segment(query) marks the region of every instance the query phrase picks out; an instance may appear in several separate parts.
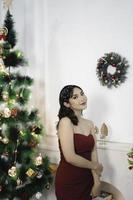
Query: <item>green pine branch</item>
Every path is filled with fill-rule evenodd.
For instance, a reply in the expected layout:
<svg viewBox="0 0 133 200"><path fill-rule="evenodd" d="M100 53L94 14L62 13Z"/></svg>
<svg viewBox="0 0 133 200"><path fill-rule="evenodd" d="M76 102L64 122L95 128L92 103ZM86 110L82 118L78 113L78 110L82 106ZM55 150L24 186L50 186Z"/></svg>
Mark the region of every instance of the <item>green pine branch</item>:
<svg viewBox="0 0 133 200"><path fill-rule="evenodd" d="M11 46L13 48L16 44L17 43L16 32L14 29L14 24L13 17L10 12L8 9L5 20L4 21L4 26L8 29L8 33L6 38L6 42L7 40L8 42Z"/></svg>

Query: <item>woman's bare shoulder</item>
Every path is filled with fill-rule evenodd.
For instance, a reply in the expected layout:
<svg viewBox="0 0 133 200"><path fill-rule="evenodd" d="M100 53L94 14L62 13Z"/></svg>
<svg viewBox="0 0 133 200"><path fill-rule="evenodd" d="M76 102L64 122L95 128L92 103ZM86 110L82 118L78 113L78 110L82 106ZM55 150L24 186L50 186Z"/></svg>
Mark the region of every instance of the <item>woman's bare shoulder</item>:
<svg viewBox="0 0 133 200"><path fill-rule="evenodd" d="M67 117L63 117L62 119L61 117L60 123L71 123L71 120Z"/></svg>
<svg viewBox="0 0 133 200"><path fill-rule="evenodd" d="M73 128L71 120L67 117L63 117L60 121L59 123L58 132L58 136L59 138L63 136L64 135L68 135L68 133L73 133Z"/></svg>
<svg viewBox="0 0 133 200"><path fill-rule="evenodd" d="M63 119L62 117L59 123L59 128L62 127L66 126L71 127L72 125L72 124L71 120L67 117L63 117Z"/></svg>

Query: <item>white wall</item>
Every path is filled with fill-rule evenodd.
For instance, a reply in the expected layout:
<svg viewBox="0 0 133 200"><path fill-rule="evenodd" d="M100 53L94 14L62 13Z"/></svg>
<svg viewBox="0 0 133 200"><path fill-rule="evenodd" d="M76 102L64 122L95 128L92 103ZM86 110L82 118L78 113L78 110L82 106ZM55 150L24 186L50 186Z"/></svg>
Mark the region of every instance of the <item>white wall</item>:
<svg viewBox="0 0 133 200"><path fill-rule="evenodd" d="M133 31L132 21L133 17L133 1L129 0L53 0L14 0L12 9L11 10L14 16L15 26L18 33L18 47L24 51L29 61L29 68L24 70L23 73L31 75L35 81L33 89L32 101L31 106L34 105L39 109L47 132L47 136L44 141L42 139L42 148L50 157L51 161L58 163L59 159L59 154L55 126L57 119L57 113L59 108L58 101L59 90L66 84L78 84L84 89L88 97L88 108L85 112L86 117L93 120L98 127L103 121L109 126L109 135L108 140L113 141L111 148L106 145L106 152L102 149L99 150L101 160L104 164L104 172L103 176L104 180L111 182L121 190L127 200L132 200L132 172L128 170L128 166L126 154L132 145L127 144L127 148L122 147L128 143L133 143L132 124L132 118L133 108L132 103L133 97L132 93L133 85L133 59L132 55ZM101 86L96 76L96 69L97 59L101 57L105 52L115 51L128 59L130 67L127 74L128 78L125 83L118 88L110 89ZM6 10L3 10L2 1L0 1L0 21L1 25ZM113 145L119 146L115 141L123 143L119 151ZM50 193L48 199L54 200L54 195Z"/></svg>
<svg viewBox="0 0 133 200"><path fill-rule="evenodd" d="M108 139L112 141L127 142L133 142L132 125L133 120L132 119L133 108L132 104L133 98L132 92L133 86L133 67L132 69L133 61L132 53L133 33L133 27L131 23L133 16L133 2L130 0L99 0L66 0L46 0L47 12L47 21L46 19L47 27L47 61L46 70L47 86L46 90L47 100L47 115L49 126L48 134L55 134L55 124L59 107L58 102L58 96L61 88L67 84L78 84L84 89L88 97L88 108L85 114L86 117L93 120L98 127L103 122L107 123L109 130L109 135ZM96 70L97 60L106 53L113 51L127 58L131 67L129 68L126 82L117 88L109 89L100 85L96 75Z"/></svg>

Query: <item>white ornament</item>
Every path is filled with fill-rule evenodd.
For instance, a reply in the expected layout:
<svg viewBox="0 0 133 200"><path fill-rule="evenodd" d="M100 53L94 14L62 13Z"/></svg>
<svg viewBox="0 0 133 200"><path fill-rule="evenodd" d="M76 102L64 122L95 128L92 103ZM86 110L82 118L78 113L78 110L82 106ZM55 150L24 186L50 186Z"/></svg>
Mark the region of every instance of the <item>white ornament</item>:
<svg viewBox="0 0 133 200"><path fill-rule="evenodd" d="M38 157L36 157L35 161L35 165L38 166L42 164L42 161L43 163L41 152Z"/></svg>
<svg viewBox="0 0 133 200"><path fill-rule="evenodd" d="M42 194L39 192L36 193L36 198L39 199L41 198Z"/></svg>
<svg viewBox="0 0 133 200"><path fill-rule="evenodd" d="M11 115L11 110L9 108L5 108L3 112L3 116L6 118L9 118Z"/></svg>
<svg viewBox="0 0 133 200"><path fill-rule="evenodd" d="M115 74L116 70L116 68L111 65L110 64L107 68L107 73L110 73L111 75Z"/></svg>
<svg viewBox="0 0 133 200"><path fill-rule="evenodd" d="M17 171L15 166L12 166L8 171L9 176L14 177L17 175Z"/></svg>

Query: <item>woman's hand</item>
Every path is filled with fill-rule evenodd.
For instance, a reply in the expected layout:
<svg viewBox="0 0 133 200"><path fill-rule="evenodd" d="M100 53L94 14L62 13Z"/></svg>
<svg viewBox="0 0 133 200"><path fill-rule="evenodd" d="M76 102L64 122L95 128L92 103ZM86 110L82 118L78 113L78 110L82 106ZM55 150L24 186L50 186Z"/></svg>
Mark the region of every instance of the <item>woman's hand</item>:
<svg viewBox="0 0 133 200"><path fill-rule="evenodd" d="M103 167L101 163L96 163L98 162L94 163L94 170L98 176L101 176L102 170L103 172Z"/></svg>
<svg viewBox="0 0 133 200"><path fill-rule="evenodd" d="M94 184L92 188L91 194L93 198L99 195L100 193L101 188L101 184L100 180L96 179L98 180L94 180Z"/></svg>
<svg viewBox="0 0 133 200"><path fill-rule="evenodd" d="M101 177L101 174L103 170L103 165L100 163L99 163L95 171L99 177L100 175Z"/></svg>

